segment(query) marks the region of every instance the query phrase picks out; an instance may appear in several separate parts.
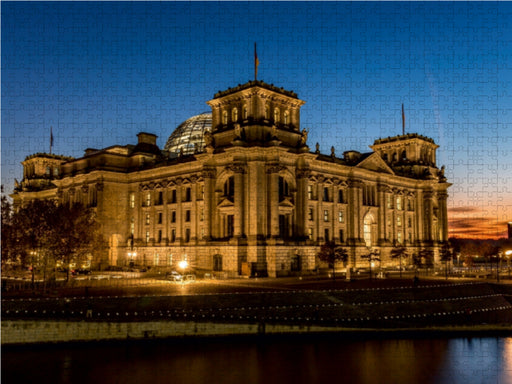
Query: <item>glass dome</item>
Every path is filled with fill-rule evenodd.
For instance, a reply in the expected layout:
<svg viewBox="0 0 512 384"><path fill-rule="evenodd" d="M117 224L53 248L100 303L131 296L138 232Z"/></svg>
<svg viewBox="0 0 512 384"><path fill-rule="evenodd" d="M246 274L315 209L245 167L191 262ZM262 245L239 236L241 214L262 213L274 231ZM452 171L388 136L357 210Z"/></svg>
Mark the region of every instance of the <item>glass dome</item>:
<svg viewBox="0 0 512 384"><path fill-rule="evenodd" d="M208 129L211 131L212 121L212 114L208 112L191 117L177 127L169 137L164 148L170 158L177 157L182 149L185 156L197 152L202 152L204 145L204 131Z"/></svg>

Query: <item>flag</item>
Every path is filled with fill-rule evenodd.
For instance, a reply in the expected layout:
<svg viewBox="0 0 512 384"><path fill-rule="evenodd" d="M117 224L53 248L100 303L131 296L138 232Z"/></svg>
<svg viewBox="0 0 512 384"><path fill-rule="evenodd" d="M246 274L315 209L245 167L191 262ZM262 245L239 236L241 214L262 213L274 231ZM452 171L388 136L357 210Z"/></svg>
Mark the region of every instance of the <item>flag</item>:
<svg viewBox="0 0 512 384"><path fill-rule="evenodd" d="M254 43L254 53L255 71L255 80L257 80L257 75L258 71L259 61L257 54L256 45L256 43Z"/></svg>
<svg viewBox="0 0 512 384"><path fill-rule="evenodd" d="M405 117L404 110L404 106L402 103L402 132L403 130L402 134L405 135Z"/></svg>

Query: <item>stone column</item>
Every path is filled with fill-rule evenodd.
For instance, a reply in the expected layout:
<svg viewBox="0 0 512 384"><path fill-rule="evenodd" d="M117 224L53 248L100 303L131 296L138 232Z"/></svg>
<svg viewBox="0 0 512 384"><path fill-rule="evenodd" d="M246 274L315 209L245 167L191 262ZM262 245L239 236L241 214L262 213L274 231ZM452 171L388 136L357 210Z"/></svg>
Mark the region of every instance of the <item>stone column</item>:
<svg viewBox="0 0 512 384"><path fill-rule="evenodd" d="M268 194L270 200L267 205L269 209L269 221L270 225L269 232L270 236L275 238L279 236L279 172L280 167L276 164L267 165L267 172L269 183L269 196Z"/></svg>
<svg viewBox="0 0 512 384"><path fill-rule="evenodd" d="M433 239L432 235L433 215L433 203L432 205L433 191L425 191L424 194L423 205L424 203L424 240L429 242Z"/></svg>
<svg viewBox="0 0 512 384"><path fill-rule="evenodd" d="M194 176L191 181L192 182L191 187L191 198L190 221L190 241L197 241L198 234L198 230L197 226L199 210L197 208L197 178Z"/></svg>
<svg viewBox="0 0 512 384"><path fill-rule="evenodd" d="M244 189L244 181L245 167L241 164L236 164L232 167L235 173L234 176L234 185L235 189L234 202L234 237L240 237L245 235L244 230Z"/></svg>
<svg viewBox="0 0 512 384"><path fill-rule="evenodd" d="M184 221L182 207L183 187L181 178L176 180L176 197L177 201L176 214L176 241L181 243L183 230L183 225Z"/></svg>
<svg viewBox="0 0 512 384"><path fill-rule="evenodd" d="M297 169L296 172L297 187L296 212L296 234L299 236L307 236L307 226L308 204L307 188L310 171L309 169Z"/></svg>
<svg viewBox="0 0 512 384"><path fill-rule="evenodd" d="M439 210L438 224L441 228L441 237L439 240L444 242L448 240L447 214L447 200L448 194L444 191L437 193L438 204Z"/></svg>
<svg viewBox="0 0 512 384"><path fill-rule="evenodd" d="M381 247L383 245L387 242L386 229L386 214L387 206L386 195L386 191L390 188L386 185L378 184L377 188L378 198L377 196L378 206L378 243Z"/></svg>
<svg viewBox="0 0 512 384"><path fill-rule="evenodd" d="M211 227L212 221L213 212L215 207L214 203L215 194L214 189L215 177L216 171L214 167L204 167L202 172L202 176L204 180L204 198L203 196L204 221L205 239L207 240L211 239L212 233Z"/></svg>
<svg viewBox="0 0 512 384"><path fill-rule="evenodd" d="M347 241L351 244L356 244L362 241L361 230L361 225L362 193L362 182L355 180L349 180L348 185L348 191L347 228Z"/></svg>

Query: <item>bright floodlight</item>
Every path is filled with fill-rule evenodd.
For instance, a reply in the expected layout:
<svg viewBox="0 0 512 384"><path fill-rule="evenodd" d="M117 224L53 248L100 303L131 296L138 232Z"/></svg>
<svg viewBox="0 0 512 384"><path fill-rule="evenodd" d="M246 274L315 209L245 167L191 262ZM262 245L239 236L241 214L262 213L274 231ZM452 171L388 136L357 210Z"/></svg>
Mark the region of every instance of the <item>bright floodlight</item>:
<svg viewBox="0 0 512 384"><path fill-rule="evenodd" d="M186 269L188 266L188 262L185 260L183 260L178 263L178 264L181 269Z"/></svg>
<svg viewBox="0 0 512 384"><path fill-rule="evenodd" d="M505 252L505 255L510 256L508 255L512 255L512 250L509 250Z"/></svg>

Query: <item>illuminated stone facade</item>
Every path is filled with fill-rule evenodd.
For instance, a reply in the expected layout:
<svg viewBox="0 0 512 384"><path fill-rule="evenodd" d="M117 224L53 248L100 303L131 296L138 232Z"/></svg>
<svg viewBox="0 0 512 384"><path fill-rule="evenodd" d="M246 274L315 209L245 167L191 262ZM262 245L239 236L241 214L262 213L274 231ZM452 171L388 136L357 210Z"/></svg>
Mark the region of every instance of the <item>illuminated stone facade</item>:
<svg viewBox="0 0 512 384"><path fill-rule="evenodd" d="M165 149L179 148L179 152L161 151L156 144L156 135L140 132L137 145L115 146L100 150L86 149L84 157L75 159L43 154L32 155L24 161L24 177L12 196L16 205L35 198L54 198L64 202L80 202L95 207L105 238L109 240L108 264L121 266L132 265L175 268L177 262L185 258L195 270L232 276L247 275L281 276L310 271L320 266L315 254L326 240L332 240L349 250L349 266L366 266L367 262L360 257L372 251L379 251L382 265L397 264L388 257L394 245L403 244L411 255L425 249L433 250L437 261L440 244L447 239L447 183L443 173L436 165L436 144L431 139L413 133L374 141L369 153L346 151L339 157L333 148L329 155L308 148L307 131L300 128L300 108L304 103L296 94L259 81L252 82L218 93L207 104L212 108L211 121L209 115L199 115L205 128L201 137L194 138L192 147L181 145L183 137L169 139ZM188 128L182 126L184 136Z"/></svg>

